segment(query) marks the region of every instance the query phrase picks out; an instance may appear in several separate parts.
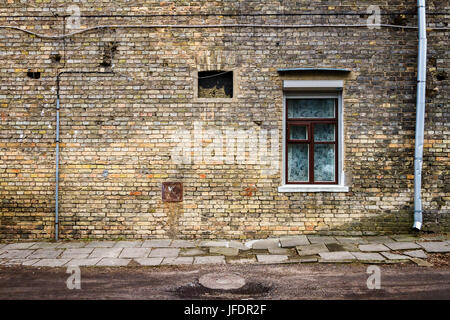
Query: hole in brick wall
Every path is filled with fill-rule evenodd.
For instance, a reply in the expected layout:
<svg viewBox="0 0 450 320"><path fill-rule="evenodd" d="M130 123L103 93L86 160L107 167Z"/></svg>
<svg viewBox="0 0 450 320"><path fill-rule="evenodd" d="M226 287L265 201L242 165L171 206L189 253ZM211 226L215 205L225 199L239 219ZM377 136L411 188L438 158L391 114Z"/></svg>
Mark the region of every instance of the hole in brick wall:
<svg viewBox="0 0 450 320"><path fill-rule="evenodd" d="M448 76L446 72L445 71L441 71L436 74L436 79L440 81L447 80L448 78Z"/></svg>
<svg viewBox="0 0 450 320"><path fill-rule="evenodd" d="M36 72L29 70L28 69L27 76L28 77L32 79L40 79L41 74L40 72Z"/></svg>
<svg viewBox="0 0 450 320"><path fill-rule="evenodd" d="M233 98L233 71L214 70L216 71L202 71L198 72L198 98Z"/></svg>
<svg viewBox="0 0 450 320"><path fill-rule="evenodd" d="M118 44L115 42L109 42L103 44L103 54L102 61L99 65L102 67L110 67L112 64L112 60L116 51L117 51Z"/></svg>
<svg viewBox="0 0 450 320"><path fill-rule="evenodd" d="M62 57L60 54L52 54L50 57L51 61L54 63L59 63L61 61Z"/></svg>

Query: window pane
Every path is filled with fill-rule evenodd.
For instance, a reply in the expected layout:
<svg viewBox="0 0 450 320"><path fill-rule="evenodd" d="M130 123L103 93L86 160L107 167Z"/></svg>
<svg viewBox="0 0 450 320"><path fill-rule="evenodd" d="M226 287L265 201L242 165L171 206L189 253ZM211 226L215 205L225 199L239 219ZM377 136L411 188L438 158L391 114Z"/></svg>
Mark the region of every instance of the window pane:
<svg viewBox="0 0 450 320"><path fill-rule="evenodd" d="M319 142L331 142L335 141L335 125L333 124L314 124L314 141Z"/></svg>
<svg viewBox="0 0 450 320"><path fill-rule="evenodd" d="M307 140L308 138L308 130L307 126L289 126L290 137L288 137L292 140Z"/></svg>
<svg viewBox="0 0 450 320"><path fill-rule="evenodd" d="M335 181L335 145L331 144L315 144L314 147L314 180L318 182L331 182Z"/></svg>
<svg viewBox="0 0 450 320"><path fill-rule="evenodd" d="M293 181L302 182L306 182L309 180L308 173L309 166L308 157L308 144L288 144L288 181L293 182Z"/></svg>
<svg viewBox="0 0 450 320"><path fill-rule="evenodd" d="M288 118L335 118L335 99L287 99L288 109Z"/></svg>

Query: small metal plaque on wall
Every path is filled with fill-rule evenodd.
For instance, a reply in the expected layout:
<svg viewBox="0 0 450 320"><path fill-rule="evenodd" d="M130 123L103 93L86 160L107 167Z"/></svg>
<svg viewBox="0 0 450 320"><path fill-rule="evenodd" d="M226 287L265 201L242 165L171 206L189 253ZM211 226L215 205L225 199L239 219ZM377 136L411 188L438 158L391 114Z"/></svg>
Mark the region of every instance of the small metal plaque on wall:
<svg viewBox="0 0 450 320"><path fill-rule="evenodd" d="M183 200L183 186L181 182L163 182L162 185L162 201L165 202L182 202Z"/></svg>

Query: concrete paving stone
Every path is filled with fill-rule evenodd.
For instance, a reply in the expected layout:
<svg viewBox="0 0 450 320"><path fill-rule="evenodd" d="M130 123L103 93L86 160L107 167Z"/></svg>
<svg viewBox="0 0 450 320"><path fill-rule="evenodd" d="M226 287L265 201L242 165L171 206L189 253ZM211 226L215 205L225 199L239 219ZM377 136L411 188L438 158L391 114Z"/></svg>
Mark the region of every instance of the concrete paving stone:
<svg viewBox="0 0 450 320"><path fill-rule="evenodd" d="M36 244L36 242L29 242L25 243L16 243L8 244L1 249L3 250L8 250L23 249L27 249Z"/></svg>
<svg viewBox="0 0 450 320"><path fill-rule="evenodd" d="M36 243L32 246L28 248L30 249L53 249L57 248L60 244L61 243L53 242L39 242L37 243Z"/></svg>
<svg viewBox="0 0 450 320"><path fill-rule="evenodd" d="M33 263L33 267L60 267L70 261L70 259L41 259L41 260L34 264Z"/></svg>
<svg viewBox="0 0 450 320"><path fill-rule="evenodd" d="M91 254L94 249L95 248L69 248L71 249L66 249L63 253L61 257L63 258L76 259L82 259L86 258Z"/></svg>
<svg viewBox="0 0 450 320"><path fill-rule="evenodd" d="M256 263L256 259L253 255L252 257L228 257L226 258L226 262L230 264L252 264Z"/></svg>
<svg viewBox="0 0 450 320"><path fill-rule="evenodd" d="M391 249L392 250L401 250L412 249L416 249L420 248L420 246L413 242L408 242L404 241L406 242L397 242L385 243L384 245Z"/></svg>
<svg viewBox="0 0 450 320"><path fill-rule="evenodd" d="M268 249L269 247L276 248L280 247L280 243L278 238L274 239L270 239L254 240L248 242L247 241L245 245L255 250L262 249Z"/></svg>
<svg viewBox="0 0 450 320"><path fill-rule="evenodd" d="M299 263L313 263L318 261L318 258L316 257L304 256L299 258Z"/></svg>
<svg viewBox="0 0 450 320"><path fill-rule="evenodd" d="M113 246L116 248L134 248L141 247L143 243L143 241L119 241Z"/></svg>
<svg viewBox="0 0 450 320"><path fill-rule="evenodd" d="M418 242L417 244L423 248L426 251L430 253L441 253L450 252L450 245L449 245L445 242Z"/></svg>
<svg viewBox="0 0 450 320"><path fill-rule="evenodd" d="M151 251L149 257L175 257L179 255L180 249L178 248L156 248Z"/></svg>
<svg viewBox="0 0 450 320"><path fill-rule="evenodd" d="M197 246L202 247L228 247L229 245L229 241L212 241L208 240L206 241L200 241L199 245Z"/></svg>
<svg viewBox="0 0 450 320"><path fill-rule="evenodd" d="M269 253L272 254L289 255L292 251L286 248L268 248Z"/></svg>
<svg viewBox="0 0 450 320"><path fill-rule="evenodd" d="M158 257L156 258L142 258L134 259L137 263L143 266L155 266L160 265L163 259L162 257Z"/></svg>
<svg viewBox="0 0 450 320"><path fill-rule="evenodd" d="M31 260L25 259L19 258L21 259L8 259L3 261L2 264L4 266L12 266L21 265L25 262L30 261L35 261L36 259ZM38 258L37 260L39 260Z"/></svg>
<svg viewBox="0 0 450 320"><path fill-rule="evenodd" d="M24 266L31 266L35 264L41 260L42 259L24 259L24 260L22 264Z"/></svg>
<svg viewBox="0 0 450 320"><path fill-rule="evenodd" d="M358 251L358 245L355 243L327 243L326 246L330 252L349 251Z"/></svg>
<svg viewBox="0 0 450 320"><path fill-rule="evenodd" d="M309 245L310 243L306 235L302 235L298 236L286 237L281 237L280 240L280 244L282 248L289 248L298 246L303 245Z"/></svg>
<svg viewBox="0 0 450 320"><path fill-rule="evenodd" d="M359 250L363 251L364 252L375 252L386 251L390 251L390 249L380 243L370 243L368 244L363 244L359 245Z"/></svg>
<svg viewBox="0 0 450 320"><path fill-rule="evenodd" d="M62 242L64 243L60 243L57 248L65 249L82 248L86 246L88 244L85 242Z"/></svg>
<svg viewBox="0 0 450 320"><path fill-rule="evenodd" d="M286 255L273 255L269 254L267 255L256 255L257 261L261 263L265 263L269 264L274 263L278 263L287 262L288 260L288 256Z"/></svg>
<svg viewBox="0 0 450 320"><path fill-rule="evenodd" d="M16 249L18 250L12 249L14 250L8 250L4 252L0 255L0 258L11 259L20 259L25 258L33 253L34 250L28 250L20 249L22 250Z"/></svg>
<svg viewBox="0 0 450 320"><path fill-rule="evenodd" d="M325 244L321 243L317 244L313 244L304 246L298 246L296 247L298 255L302 256L306 256L315 255L322 252L327 252L329 251Z"/></svg>
<svg viewBox="0 0 450 320"><path fill-rule="evenodd" d="M336 261L349 260L349 261L357 259L349 252L347 251L341 251L339 252L323 252L319 253L319 255L323 260L332 261Z"/></svg>
<svg viewBox="0 0 450 320"><path fill-rule="evenodd" d="M382 244L388 242L394 242L394 240L388 236L368 236L364 238L368 241L369 244Z"/></svg>
<svg viewBox="0 0 450 320"><path fill-rule="evenodd" d="M90 253L89 258L117 258L123 249L121 248L95 248L91 254Z"/></svg>
<svg viewBox="0 0 450 320"><path fill-rule="evenodd" d="M367 240L361 237L336 237L336 240L341 244L367 244L368 242Z"/></svg>
<svg viewBox="0 0 450 320"><path fill-rule="evenodd" d="M231 248L235 248L244 251L250 250L252 248L246 247L244 243L237 241L229 241L228 243L228 247Z"/></svg>
<svg viewBox="0 0 450 320"><path fill-rule="evenodd" d="M170 246L170 247L181 248L192 248L196 247L196 243L195 245L194 241L182 240L173 240Z"/></svg>
<svg viewBox="0 0 450 320"><path fill-rule="evenodd" d="M143 244L142 243L142 247L151 248L158 248L169 247L172 241L173 240L167 239L155 239L153 240L145 240Z"/></svg>
<svg viewBox="0 0 450 320"><path fill-rule="evenodd" d="M392 235L391 238L397 241L402 242L414 242L420 240L420 238L412 235L407 235L408 234L404 235Z"/></svg>
<svg viewBox="0 0 450 320"><path fill-rule="evenodd" d="M234 256L239 254L239 249L235 248L216 247L210 247L209 252L210 250L210 254L216 254L228 256Z"/></svg>
<svg viewBox="0 0 450 320"><path fill-rule="evenodd" d="M307 237L311 244L324 244L333 243L337 243L337 241L335 237L331 236L321 236L309 235L311 236L307 236Z"/></svg>
<svg viewBox="0 0 450 320"><path fill-rule="evenodd" d="M225 258L224 256L197 256L195 257L194 258L194 264L224 264L226 263Z"/></svg>
<svg viewBox="0 0 450 320"><path fill-rule="evenodd" d="M378 253L376 252L351 252L352 255L356 257L359 261L383 261L386 259Z"/></svg>
<svg viewBox="0 0 450 320"><path fill-rule="evenodd" d="M98 266L126 266L130 263L131 259L112 258L103 258L95 265Z"/></svg>
<svg viewBox="0 0 450 320"><path fill-rule="evenodd" d="M190 249L182 250L179 252L179 256L189 256L204 255L208 252L205 251L200 249L194 248L195 249Z"/></svg>
<svg viewBox="0 0 450 320"><path fill-rule="evenodd" d="M119 257L122 258L147 258L150 253L151 249L149 248L137 248L129 247L123 249Z"/></svg>
<svg viewBox="0 0 450 320"><path fill-rule="evenodd" d="M381 252L382 255L390 260L408 260L411 258L405 255L397 254L389 252Z"/></svg>
<svg viewBox="0 0 450 320"><path fill-rule="evenodd" d="M193 264L194 257L167 257L165 258L164 258L161 264L164 265L184 265L189 264L187 265Z"/></svg>
<svg viewBox="0 0 450 320"><path fill-rule="evenodd" d="M80 259L73 259L68 262L65 266L93 266L97 264L102 258L82 258Z"/></svg>
<svg viewBox="0 0 450 320"><path fill-rule="evenodd" d="M26 258L33 259L54 259L58 257L62 252L64 250L60 249L37 249L29 256Z"/></svg>
<svg viewBox="0 0 450 320"><path fill-rule="evenodd" d="M111 248L115 246L116 242L117 241L92 241L88 243L87 243L85 247L90 248Z"/></svg>
<svg viewBox="0 0 450 320"><path fill-rule="evenodd" d="M411 251L407 251L401 252L404 254L411 257L425 259L427 258L427 254L422 250L413 250Z"/></svg>
<svg viewBox="0 0 450 320"><path fill-rule="evenodd" d="M421 258L411 258L410 260L417 264L419 266L428 267L432 267L433 265L433 264L428 262L428 261L420 259Z"/></svg>

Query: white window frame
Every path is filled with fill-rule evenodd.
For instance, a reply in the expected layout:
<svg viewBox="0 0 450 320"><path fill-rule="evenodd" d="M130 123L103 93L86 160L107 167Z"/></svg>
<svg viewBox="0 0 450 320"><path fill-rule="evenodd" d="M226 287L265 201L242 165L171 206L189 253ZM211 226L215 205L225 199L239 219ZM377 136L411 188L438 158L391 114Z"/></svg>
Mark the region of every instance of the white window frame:
<svg viewBox="0 0 450 320"><path fill-rule="evenodd" d="M283 96L283 134L282 169L281 175L282 179L282 185L278 187L278 192L349 192L349 187L345 184L344 165L344 132L343 109L342 89L343 81L330 80L308 81L293 80L289 81L285 81L284 86L285 90ZM308 98L312 99L327 98L338 98L338 184L286 184L286 133L286 98ZM330 92L331 89L335 92Z"/></svg>

